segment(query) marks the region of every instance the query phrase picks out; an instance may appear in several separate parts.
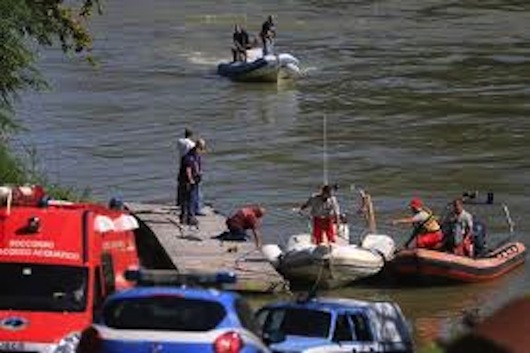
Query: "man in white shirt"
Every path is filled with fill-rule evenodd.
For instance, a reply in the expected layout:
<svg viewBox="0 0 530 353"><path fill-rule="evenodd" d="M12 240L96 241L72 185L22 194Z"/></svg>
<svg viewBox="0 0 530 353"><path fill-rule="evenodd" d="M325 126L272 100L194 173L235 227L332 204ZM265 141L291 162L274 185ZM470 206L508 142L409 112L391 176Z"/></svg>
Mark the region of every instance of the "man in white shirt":
<svg viewBox="0 0 530 353"><path fill-rule="evenodd" d="M186 128L184 133L184 137L178 139L177 144L178 149L180 158L179 161L195 146L195 141L193 141L192 136L193 138L193 133L191 129Z"/></svg>
<svg viewBox="0 0 530 353"><path fill-rule="evenodd" d="M336 198L332 193L332 187L328 185L324 185L319 193L311 196L299 209L303 210L310 207L310 213L313 222L312 226L313 234L313 240L316 244L320 244L324 242L323 235L326 234L327 240L330 244L336 242L336 229L340 220L340 210L338 202Z"/></svg>
<svg viewBox="0 0 530 353"><path fill-rule="evenodd" d="M195 147L195 142L192 138L193 136L193 132L190 128L185 128L184 137L177 139L177 147L179 155L178 169L180 174L180 172L182 161L185 155ZM177 179L177 192L176 205L181 207L183 197L182 192L182 187L179 187L179 182Z"/></svg>

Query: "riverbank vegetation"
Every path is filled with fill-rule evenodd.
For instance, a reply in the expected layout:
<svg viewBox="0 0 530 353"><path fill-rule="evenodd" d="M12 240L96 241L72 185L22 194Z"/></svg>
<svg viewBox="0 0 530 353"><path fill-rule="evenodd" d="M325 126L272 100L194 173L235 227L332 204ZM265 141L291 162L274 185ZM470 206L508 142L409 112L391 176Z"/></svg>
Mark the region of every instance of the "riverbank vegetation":
<svg viewBox="0 0 530 353"><path fill-rule="evenodd" d="M23 164L22 160L13 154L9 149L9 140L22 126L15 118L14 104L25 90L39 90L47 87L46 81L41 75L36 67L38 59L38 50L42 47L60 47L65 54L82 55L91 60L89 53L91 48L92 39L87 28L87 21L94 11L101 12L99 0L74 0L70 1L56 0L0 0L0 183L11 183L15 184L35 182L43 177L35 178L34 169Z"/></svg>

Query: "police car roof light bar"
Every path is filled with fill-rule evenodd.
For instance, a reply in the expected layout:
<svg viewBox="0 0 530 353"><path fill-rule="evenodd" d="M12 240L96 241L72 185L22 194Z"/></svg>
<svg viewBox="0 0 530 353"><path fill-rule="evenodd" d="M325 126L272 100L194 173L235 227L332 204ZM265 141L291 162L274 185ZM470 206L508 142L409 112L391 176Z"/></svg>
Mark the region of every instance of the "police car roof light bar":
<svg viewBox="0 0 530 353"><path fill-rule="evenodd" d="M231 284L236 283L237 279L235 273L231 272L203 273L189 273L183 274L173 270L129 270L125 272L124 277L129 281L135 282L140 286L153 286L157 285L176 286L186 285L191 286L216 286L226 284Z"/></svg>

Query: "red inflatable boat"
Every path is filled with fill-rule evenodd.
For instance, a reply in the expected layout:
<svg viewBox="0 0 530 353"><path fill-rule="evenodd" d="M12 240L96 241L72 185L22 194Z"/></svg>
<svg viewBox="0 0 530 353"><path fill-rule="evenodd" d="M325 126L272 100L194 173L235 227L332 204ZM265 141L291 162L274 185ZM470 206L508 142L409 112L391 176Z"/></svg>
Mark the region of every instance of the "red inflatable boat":
<svg viewBox="0 0 530 353"><path fill-rule="evenodd" d="M494 250L479 258L473 258L461 256L446 252L423 249L407 249L399 251L391 262L387 264L389 270L392 274L412 279L417 279L430 281L469 282L476 282L488 280L498 277L510 271L520 265L524 263L526 254L526 246L520 242L508 242Z"/></svg>

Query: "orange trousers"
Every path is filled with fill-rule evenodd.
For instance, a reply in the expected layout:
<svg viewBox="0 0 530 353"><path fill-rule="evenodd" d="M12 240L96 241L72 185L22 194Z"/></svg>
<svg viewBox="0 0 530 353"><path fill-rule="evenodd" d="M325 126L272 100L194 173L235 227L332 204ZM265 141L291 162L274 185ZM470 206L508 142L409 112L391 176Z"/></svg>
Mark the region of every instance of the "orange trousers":
<svg viewBox="0 0 530 353"><path fill-rule="evenodd" d="M313 217L313 240L316 244L320 244L324 242L323 236L325 232L328 241L334 243L336 240L336 227L334 222L335 218L333 217Z"/></svg>

